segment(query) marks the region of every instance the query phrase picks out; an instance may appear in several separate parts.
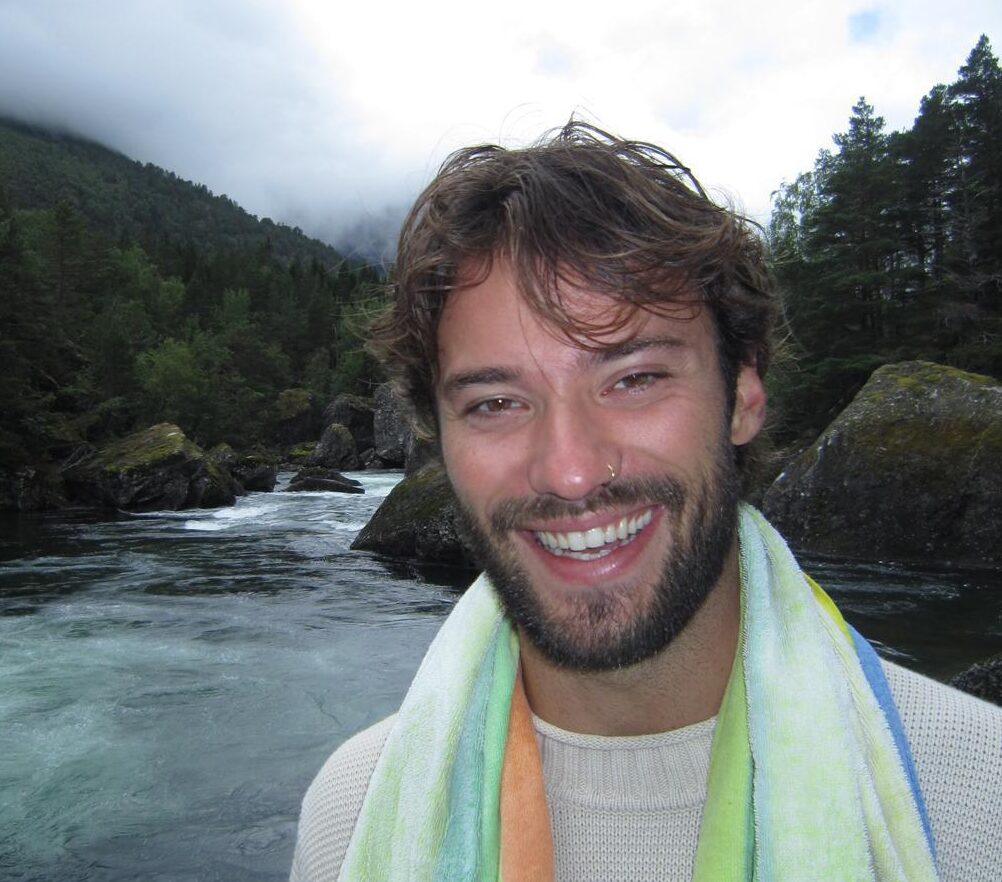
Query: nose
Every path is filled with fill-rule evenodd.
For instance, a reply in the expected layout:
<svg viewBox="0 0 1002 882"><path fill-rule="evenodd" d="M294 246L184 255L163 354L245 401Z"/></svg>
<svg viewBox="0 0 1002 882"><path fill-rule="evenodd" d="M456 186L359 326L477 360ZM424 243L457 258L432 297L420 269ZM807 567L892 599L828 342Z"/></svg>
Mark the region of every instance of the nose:
<svg viewBox="0 0 1002 882"><path fill-rule="evenodd" d="M529 485L537 494L554 496L567 500L585 499L616 476L620 470L620 458L602 423L601 415L591 413L587 407L577 406L568 402L561 402L547 408L537 419L529 457Z"/></svg>

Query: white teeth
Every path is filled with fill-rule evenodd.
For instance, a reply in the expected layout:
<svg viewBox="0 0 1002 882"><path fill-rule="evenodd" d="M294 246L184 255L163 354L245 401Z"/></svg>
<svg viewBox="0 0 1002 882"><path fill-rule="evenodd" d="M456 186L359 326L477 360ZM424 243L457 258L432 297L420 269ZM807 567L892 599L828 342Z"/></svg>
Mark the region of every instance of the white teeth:
<svg viewBox="0 0 1002 882"><path fill-rule="evenodd" d="M575 559L584 560L593 560L611 553L612 548L605 547L615 543L628 544L637 534L652 521L653 512L650 508L637 516L620 519L603 527L593 527L586 531L574 531L562 532L540 531L534 534L539 543L556 555L572 554Z"/></svg>
<svg viewBox="0 0 1002 882"><path fill-rule="evenodd" d="M600 527L594 527L585 532L585 542L587 548L599 548L606 543L604 529Z"/></svg>

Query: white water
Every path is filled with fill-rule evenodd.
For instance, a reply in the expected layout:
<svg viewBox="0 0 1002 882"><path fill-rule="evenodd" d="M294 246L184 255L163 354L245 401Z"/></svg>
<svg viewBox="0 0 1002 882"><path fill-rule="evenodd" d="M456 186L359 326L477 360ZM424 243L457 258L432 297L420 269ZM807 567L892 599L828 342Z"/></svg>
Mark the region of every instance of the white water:
<svg viewBox="0 0 1002 882"><path fill-rule="evenodd" d="M331 750L349 734L394 710L424 650L456 596L450 589L394 574L371 556L347 551L355 534L400 476L360 474L366 496L276 493L247 496L232 509L134 516L103 523L49 521L23 556L7 562L0 573L0 794L0 880L261 880L287 877L299 804L307 783Z"/></svg>

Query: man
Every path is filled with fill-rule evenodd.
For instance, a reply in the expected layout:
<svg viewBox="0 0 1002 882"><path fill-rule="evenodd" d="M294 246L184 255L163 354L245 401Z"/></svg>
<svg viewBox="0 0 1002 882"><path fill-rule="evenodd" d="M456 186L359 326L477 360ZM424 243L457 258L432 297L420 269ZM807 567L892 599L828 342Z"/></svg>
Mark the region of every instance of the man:
<svg viewBox="0 0 1002 882"><path fill-rule="evenodd" d="M438 439L465 533L487 572L463 597L435 640L398 714L350 740L328 761L305 798L292 879L373 879L635 880L656 879L1002 879L1002 713L985 704L875 658L760 515L737 502L765 416L765 376L776 307L761 243L742 219L712 203L686 169L656 146L619 140L574 122L529 150L477 147L454 154L418 201L401 231L392 307L375 337L424 435Z"/></svg>

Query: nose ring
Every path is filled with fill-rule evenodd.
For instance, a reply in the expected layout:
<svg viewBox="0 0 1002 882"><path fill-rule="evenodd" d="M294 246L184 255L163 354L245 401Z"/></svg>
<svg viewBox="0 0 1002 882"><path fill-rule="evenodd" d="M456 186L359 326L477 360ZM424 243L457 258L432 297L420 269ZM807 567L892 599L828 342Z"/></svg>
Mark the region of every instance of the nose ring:
<svg viewBox="0 0 1002 882"><path fill-rule="evenodd" d="M611 463L607 464L610 475L609 482L615 481L617 475L615 469Z"/></svg>

